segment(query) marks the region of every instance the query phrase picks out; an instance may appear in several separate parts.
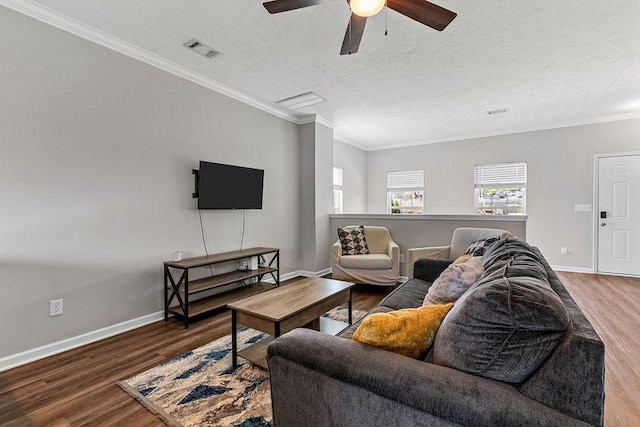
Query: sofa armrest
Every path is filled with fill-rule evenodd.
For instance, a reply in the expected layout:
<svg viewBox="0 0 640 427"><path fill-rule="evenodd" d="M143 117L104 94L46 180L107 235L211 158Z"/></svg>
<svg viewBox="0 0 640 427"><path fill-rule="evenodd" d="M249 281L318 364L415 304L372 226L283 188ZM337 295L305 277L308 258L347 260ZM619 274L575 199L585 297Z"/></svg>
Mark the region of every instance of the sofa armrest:
<svg viewBox="0 0 640 427"><path fill-rule="evenodd" d="M421 258L445 259L449 259L450 246L433 246L435 247L412 248L408 250L407 260L408 278L410 279L415 277L413 272L414 266L415 261Z"/></svg>
<svg viewBox="0 0 640 427"><path fill-rule="evenodd" d="M344 425L346 420L355 425L395 426L400 418L414 425L442 425L451 423L481 426L510 425L580 425L577 421L521 394L514 386L410 358L350 340L307 329L296 329L274 340L268 347L268 362L270 371L274 424L283 427L298 425L314 426L331 425Z"/></svg>
<svg viewBox="0 0 640 427"><path fill-rule="evenodd" d="M447 267L451 264L452 260L425 258L421 258L414 263L413 274L414 278L420 279L428 282L433 283Z"/></svg>

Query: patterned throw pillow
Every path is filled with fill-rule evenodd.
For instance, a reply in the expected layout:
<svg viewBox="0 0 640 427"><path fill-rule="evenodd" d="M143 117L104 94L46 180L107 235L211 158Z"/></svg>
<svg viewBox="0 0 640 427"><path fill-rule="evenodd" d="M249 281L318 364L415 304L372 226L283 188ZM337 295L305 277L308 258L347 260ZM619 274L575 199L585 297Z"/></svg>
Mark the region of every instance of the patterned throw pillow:
<svg viewBox="0 0 640 427"><path fill-rule="evenodd" d="M365 238L364 231L364 226L361 226L345 228L338 228L338 234L342 247L342 255L351 255L368 254L369 252Z"/></svg>
<svg viewBox="0 0 640 427"><path fill-rule="evenodd" d="M468 254L474 257L478 256L482 256L485 252L487 248L500 239L499 237L493 237L495 238L482 239L472 242L464 254Z"/></svg>

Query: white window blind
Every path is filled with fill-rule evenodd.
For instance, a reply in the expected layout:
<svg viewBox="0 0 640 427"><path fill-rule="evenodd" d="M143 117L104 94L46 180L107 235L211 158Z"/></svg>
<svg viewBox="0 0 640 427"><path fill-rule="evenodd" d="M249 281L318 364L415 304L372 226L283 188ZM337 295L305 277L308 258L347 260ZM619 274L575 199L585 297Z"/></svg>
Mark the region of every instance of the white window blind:
<svg viewBox="0 0 640 427"><path fill-rule="evenodd" d="M527 176L527 170L526 163L522 162L512 163L493 164L479 165L475 166L475 188L500 187L522 187L526 186Z"/></svg>
<svg viewBox="0 0 640 427"><path fill-rule="evenodd" d="M342 189L343 181L343 172L342 168L336 167L334 165L333 170L333 180L334 190L337 186L341 187L338 189Z"/></svg>
<svg viewBox="0 0 640 427"><path fill-rule="evenodd" d="M423 190L424 186L424 170L409 170L407 171L398 171L388 172L387 179L387 190Z"/></svg>

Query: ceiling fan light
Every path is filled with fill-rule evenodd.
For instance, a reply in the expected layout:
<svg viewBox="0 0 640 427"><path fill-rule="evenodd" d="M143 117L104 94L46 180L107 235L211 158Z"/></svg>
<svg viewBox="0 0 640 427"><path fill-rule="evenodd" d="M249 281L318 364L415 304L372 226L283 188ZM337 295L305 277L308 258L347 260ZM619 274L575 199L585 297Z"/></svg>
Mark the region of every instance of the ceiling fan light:
<svg viewBox="0 0 640 427"><path fill-rule="evenodd" d="M382 10L385 5L385 0L350 0L350 7L353 13L359 16L364 17L369 17L374 15L378 13Z"/></svg>

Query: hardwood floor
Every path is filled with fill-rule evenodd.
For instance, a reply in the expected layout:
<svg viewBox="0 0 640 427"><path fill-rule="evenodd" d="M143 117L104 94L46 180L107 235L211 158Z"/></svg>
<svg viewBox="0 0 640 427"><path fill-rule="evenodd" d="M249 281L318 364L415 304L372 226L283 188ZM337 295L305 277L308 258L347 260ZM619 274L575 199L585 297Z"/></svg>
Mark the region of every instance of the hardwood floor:
<svg viewBox="0 0 640 427"><path fill-rule="evenodd" d="M118 387L116 383L178 355L230 333L230 312L223 312L194 323L186 331L178 320L162 321L95 343L4 372L0 374L0 425L5 426L163 426L163 423ZM569 273L557 273L563 282L605 342L606 350L606 398L605 423L607 427L640 426L640 279L610 276ZM364 310L372 309L389 292L388 288L357 286L354 290L354 308Z"/></svg>
<svg viewBox="0 0 640 427"><path fill-rule="evenodd" d="M603 275L588 275L577 273L557 273L561 280L593 326L605 344L605 426L640 426L640 279L626 277Z"/></svg>
<svg viewBox="0 0 640 427"><path fill-rule="evenodd" d="M162 321L57 355L0 373L0 426L128 426L165 426L160 420L122 390L115 383L230 333L230 315L227 311L193 323L187 330L181 321L172 318L167 322ZM354 288L352 308L369 311L389 292L389 288L358 286ZM297 279L292 279L285 284L293 283Z"/></svg>

